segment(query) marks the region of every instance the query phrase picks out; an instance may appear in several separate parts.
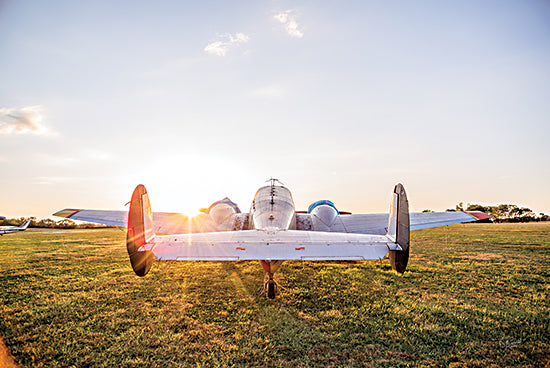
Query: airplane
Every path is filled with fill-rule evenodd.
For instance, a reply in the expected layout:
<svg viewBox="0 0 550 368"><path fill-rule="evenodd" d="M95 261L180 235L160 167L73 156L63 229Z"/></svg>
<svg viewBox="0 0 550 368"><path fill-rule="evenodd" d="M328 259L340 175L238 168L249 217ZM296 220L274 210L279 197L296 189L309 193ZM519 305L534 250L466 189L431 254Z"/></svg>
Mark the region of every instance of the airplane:
<svg viewBox="0 0 550 368"><path fill-rule="evenodd" d="M353 214L338 210L330 200L317 201L310 205L307 211L297 211L290 191L279 180L271 178L268 185L260 187L254 196L249 213L242 213L238 206L228 198L215 202L196 216L191 218L178 213L152 212L148 193L143 185L138 185L132 194L129 211L92 210L67 208L52 214L56 216L116 226L127 227L127 249L133 270L139 276L144 276L149 272L155 256L159 261L259 261L266 274L264 289L268 298L275 298L278 286L273 276L285 260L318 261L344 261L381 260L387 255L393 270L400 275L405 271L409 259L410 243L410 231L487 219L492 217L482 212L434 212L410 213L405 187L399 183L393 189L389 214Z"/></svg>
<svg viewBox="0 0 550 368"><path fill-rule="evenodd" d="M18 226L0 226L0 236L6 234L12 233L20 231L25 231L29 225L31 221L32 220L26 220L22 225ZM6 218L2 218L0 219L4 219Z"/></svg>

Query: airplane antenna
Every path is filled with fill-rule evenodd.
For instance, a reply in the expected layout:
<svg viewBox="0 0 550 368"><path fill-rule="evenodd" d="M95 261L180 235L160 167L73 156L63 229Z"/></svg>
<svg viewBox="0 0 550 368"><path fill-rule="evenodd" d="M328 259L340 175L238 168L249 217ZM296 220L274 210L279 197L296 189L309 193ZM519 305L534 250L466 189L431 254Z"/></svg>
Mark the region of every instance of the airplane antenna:
<svg viewBox="0 0 550 368"><path fill-rule="evenodd" d="M276 185L274 184L277 182L280 184L284 186L284 183L283 183L278 179L272 177L269 179L265 181L267 182L271 182L271 185L272 187Z"/></svg>

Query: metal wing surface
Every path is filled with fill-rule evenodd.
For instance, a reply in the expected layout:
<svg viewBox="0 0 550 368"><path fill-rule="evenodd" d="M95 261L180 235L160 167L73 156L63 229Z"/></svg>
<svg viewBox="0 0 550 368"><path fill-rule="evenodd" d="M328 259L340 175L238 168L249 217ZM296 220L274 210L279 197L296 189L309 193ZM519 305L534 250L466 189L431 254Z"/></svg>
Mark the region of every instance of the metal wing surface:
<svg viewBox="0 0 550 368"><path fill-rule="evenodd" d="M410 213L410 223L411 225L410 230L417 230L436 227L478 221L492 218L491 216L481 212L467 211L462 212L432 212Z"/></svg>
<svg viewBox="0 0 550 368"><path fill-rule="evenodd" d="M179 213L153 212L153 220L154 232L158 234L177 234L193 232L202 232L217 231L214 224L206 215L202 214L192 218ZM127 227L127 223L128 211L100 210L76 209L68 208L52 214L55 216L64 217L69 219L102 224L113 226Z"/></svg>
<svg viewBox="0 0 550 368"><path fill-rule="evenodd" d="M329 232L339 232L363 234L368 234L383 235L387 233L388 219L388 214L353 214L351 215L338 215L330 228ZM481 212L422 212L420 213L410 213L410 230L417 230L429 228L471 222L491 218L491 216ZM317 220L314 217L311 222L314 224L313 228L315 231L315 224Z"/></svg>
<svg viewBox="0 0 550 368"><path fill-rule="evenodd" d="M277 231L246 230L242 231L155 236L144 248L152 251L159 260L198 261L272 260L375 260L382 259L389 250L400 250L399 246L386 236L357 234L344 234L304 231L283 230Z"/></svg>
<svg viewBox="0 0 550 368"><path fill-rule="evenodd" d="M107 225L125 227L127 226L127 211L101 210L73 209L71 208L67 208L54 213L53 216L63 217L70 219Z"/></svg>

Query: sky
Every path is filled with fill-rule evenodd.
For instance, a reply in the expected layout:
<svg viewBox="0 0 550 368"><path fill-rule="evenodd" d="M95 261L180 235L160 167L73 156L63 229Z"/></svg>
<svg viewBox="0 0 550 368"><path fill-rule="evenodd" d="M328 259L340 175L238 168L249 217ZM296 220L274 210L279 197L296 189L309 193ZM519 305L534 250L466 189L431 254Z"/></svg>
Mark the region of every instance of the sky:
<svg viewBox="0 0 550 368"><path fill-rule="evenodd" d="M271 177L279 178L292 192L297 209L304 209L315 200L331 199L339 209L356 213L387 212L393 184L404 183L412 211L452 209L459 202L485 204L512 203L550 214L550 2L541 0L477 1L99 1L24 1L0 0L0 215L47 217L61 208L123 209L137 183L147 186L153 211L171 211L192 214L227 195L247 212L256 190Z"/></svg>

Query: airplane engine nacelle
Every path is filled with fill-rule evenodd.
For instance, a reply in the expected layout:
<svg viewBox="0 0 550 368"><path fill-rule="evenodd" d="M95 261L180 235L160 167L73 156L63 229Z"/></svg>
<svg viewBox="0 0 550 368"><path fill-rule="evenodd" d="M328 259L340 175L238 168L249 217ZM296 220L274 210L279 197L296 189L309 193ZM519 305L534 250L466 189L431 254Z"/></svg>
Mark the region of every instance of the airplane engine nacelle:
<svg viewBox="0 0 550 368"><path fill-rule="evenodd" d="M209 215L215 224L222 228L226 227L228 230L232 230L234 219L234 215L241 212L238 206L228 198L224 198L224 199L213 203L208 209L206 213Z"/></svg>
<svg viewBox="0 0 550 368"><path fill-rule="evenodd" d="M214 207L210 208L209 213L210 216L216 224L220 225L227 221L233 214L237 213L235 209L227 204L221 203L220 204L216 204Z"/></svg>
<svg viewBox="0 0 550 368"><path fill-rule="evenodd" d="M339 214L339 212L335 206L331 201L326 200L322 200L316 202L309 206L308 212L312 217L313 226L316 231L330 231L330 229L333 225L336 219Z"/></svg>

